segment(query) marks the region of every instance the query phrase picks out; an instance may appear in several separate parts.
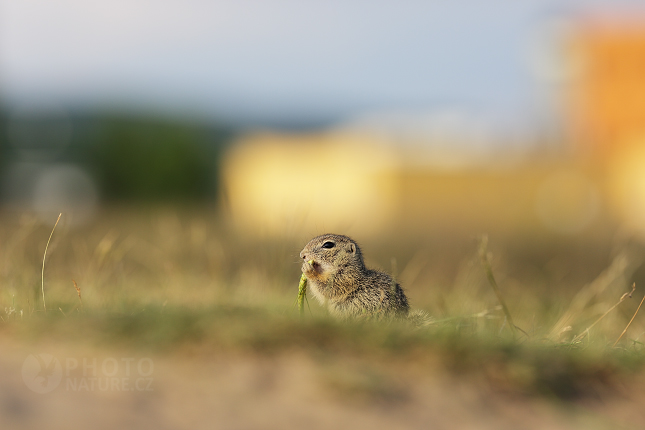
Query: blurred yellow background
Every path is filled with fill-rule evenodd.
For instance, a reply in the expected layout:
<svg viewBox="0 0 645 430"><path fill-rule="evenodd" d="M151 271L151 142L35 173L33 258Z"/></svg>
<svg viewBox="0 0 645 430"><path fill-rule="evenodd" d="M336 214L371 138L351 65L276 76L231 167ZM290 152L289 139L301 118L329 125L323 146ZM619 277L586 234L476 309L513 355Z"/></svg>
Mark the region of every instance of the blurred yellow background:
<svg viewBox="0 0 645 430"><path fill-rule="evenodd" d="M442 228L470 232L508 230L522 232L543 230L561 234L584 234L602 222L623 225L640 236L645 233L645 79L640 66L645 63L645 34L638 22L625 26L620 20L580 20L563 44L567 48L568 62L576 64L575 71L560 91L565 108L561 119L565 132L552 148L540 141L537 149L526 142L515 142L524 150L486 148L477 150L475 139L487 139L486 134L470 136L465 145L454 136L440 136L441 141L430 132L415 136L414 141L366 127L359 128L346 125L315 132L257 132L239 137L223 161L223 203L239 227L253 232L278 236L302 228L317 231L346 231L369 236L383 230L429 232ZM467 128L477 125L465 121L459 126Z"/></svg>

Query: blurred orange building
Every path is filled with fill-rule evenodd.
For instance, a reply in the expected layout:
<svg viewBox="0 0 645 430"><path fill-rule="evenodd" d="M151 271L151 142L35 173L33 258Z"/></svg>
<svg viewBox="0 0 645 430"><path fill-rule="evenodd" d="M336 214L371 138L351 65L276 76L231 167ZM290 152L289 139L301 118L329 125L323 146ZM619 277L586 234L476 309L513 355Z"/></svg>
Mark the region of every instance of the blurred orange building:
<svg viewBox="0 0 645 430"><path fill-rule="evenodd" d="M581 60L580 70L570 87L568 114L567 120L571 138L574 143L577 155L588 161L601 171L607 189L606 196L607 202L619 218L636 231L645 232L645 17L607 17L580 22L572 42L572 55Z"/></svg>
<svg viewBox="0 0 645 430"><path fill-rule="evenodd" d="M578 76L571 87L569 126L574 140L579 149L590 155L604 156L630 141L634 136L645 134L645 21L636 23L632 22L625 24L618 21L596 21L584 23L580 25L572 41L573 55L583 63Z"/></svg>

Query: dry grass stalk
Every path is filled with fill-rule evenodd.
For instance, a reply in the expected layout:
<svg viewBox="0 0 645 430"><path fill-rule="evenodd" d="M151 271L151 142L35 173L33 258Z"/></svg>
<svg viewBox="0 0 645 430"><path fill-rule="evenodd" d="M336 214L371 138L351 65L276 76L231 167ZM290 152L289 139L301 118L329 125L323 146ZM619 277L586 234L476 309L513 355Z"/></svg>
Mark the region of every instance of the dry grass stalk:
<svg viewBox="0 0 645 430"><path fill-rule="evenodd" d="M599 274L597 278L578 292L572 300L568 308L554 325L549 336L552 339L558 339L566 327L570 326L572 321L579 318L595 297L599 295L621 278L626 278L640 263L640 259L634 257L625 252L622 252L614 258L609 267Z"/></svg>
<svg viewBox="0 0 645 430"><path fill-rule="evenodd" d="M448 317L437 320L432 320L431 324L439 324L456 320L465 320L471 318L475 319L480 318L487 318L491 319L500 317L494 313L502 309L502 307L498 305L491 309L487 309L483 311L476 313L464 316L456 316Z"/></svg>
<svg viewBox="0 0 645 430"><path fill-rule="evenodd" d="M627 325L621 334L616 341L612 346L612 347L616 347L616 346L628 329L632 323L640 309L642 305L645 300L645 296L644 296L639 305L637 309ZM634 285L633 289L634 287L635 289L635 283ZM631 293L630 296L631 298Z"/></svg>
<svg viewBox="0 0 645 430"><path fill-rule="evenodd" d="M513 321L512 317L494 277L490 263L487 248L488 238L485 234L481 238L479 252L484 269L490 285L494 291L505 315L511 329L514 335L516 334L516 327Z"/></svg>
<svg viewBox="0 0 645 430"><path fill-rule="evenodd" d="M630 292L622 295L619 301L610 308L602 315L581 333L575 337L570 343L573 344L581 341L588 334L591 329L607 315L627 298L631 298L633 293L635 290L635 283L634 283Z"/></svg>
<svg viewBox="0 0 645 430"><path fill-rule="evenodd" d="M77 292L78 296L81 306L81 308L83 308L83 304L81 296L81 290L78 286L75 280L73 278L72 281Z"/></svg>
<svg viewBox="0 0 645 430"><path fill-rule="evenodd" d="M44 288L44 273L47 250L53 235L55 229L63 213L59 213L59 215L53 228L51 232L45 248L42 265L41 276L41 286L43 302L44 311L46 312L46 306Z"/></svg>

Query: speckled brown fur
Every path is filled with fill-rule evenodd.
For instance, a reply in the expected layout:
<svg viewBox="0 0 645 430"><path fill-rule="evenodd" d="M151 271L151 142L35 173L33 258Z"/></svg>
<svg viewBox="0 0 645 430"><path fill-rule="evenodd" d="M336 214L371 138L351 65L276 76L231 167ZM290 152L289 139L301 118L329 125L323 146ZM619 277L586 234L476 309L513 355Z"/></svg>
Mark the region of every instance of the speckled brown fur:
<svg viewBox="0 0 645 430"><path fill-rule="evenodd" d="M374 270L365 267L362 253L356 242L347 236L332 234L325 234L312 239L301 252L300 256L303 260L302 271L308 279L308 288L323 306L327 306L332 315L345 319L365 316L378 318L407 317L409 310L408 300L400 285L388 274Z"/></svg>

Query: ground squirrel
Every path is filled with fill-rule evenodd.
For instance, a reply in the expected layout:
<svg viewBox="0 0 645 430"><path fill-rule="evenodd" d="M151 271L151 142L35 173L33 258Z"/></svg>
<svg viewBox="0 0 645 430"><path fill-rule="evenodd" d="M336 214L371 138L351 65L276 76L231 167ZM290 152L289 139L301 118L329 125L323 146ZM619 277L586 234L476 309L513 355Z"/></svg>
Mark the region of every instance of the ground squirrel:
<svg viewBox="0 0 645 430"><path fill-rule="evenodd" d="M300 256L303 260L302 271L306 277L309 289L322 305L327 305L331 314L342 319L346 319L363 316L381 318L399 317L404 318L408 316L409 308L407 297L398 283L389 274L366 268L361 250L354 240L346 236L333 234L325 234L312 239L301 252Z"/></svg>

